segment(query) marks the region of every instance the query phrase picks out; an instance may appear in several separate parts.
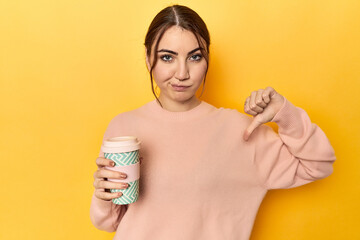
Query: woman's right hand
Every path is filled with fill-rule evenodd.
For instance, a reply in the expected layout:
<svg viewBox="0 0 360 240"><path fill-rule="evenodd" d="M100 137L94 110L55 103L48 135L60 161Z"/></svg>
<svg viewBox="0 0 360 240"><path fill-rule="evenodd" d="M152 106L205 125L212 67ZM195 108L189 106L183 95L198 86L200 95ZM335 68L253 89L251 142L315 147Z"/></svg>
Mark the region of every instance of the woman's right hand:
<svg viewBox="0 0 360 240"><path fill-rule="evenodd" d="M110 189L124 189L128 188L128 184L126 183L116 182L112 182L107 180L108 178L124 180L127 177L125 173L123 173L106 169L105 166L109 167L113 167L112 163L114 163L113 161L102 157L98 157L96 160L96 165L97 163L98 168L94 174L94 181L93 185L95 188L95 196L100 199L108 201L112 200L113 198L117 198L121 196L123 194L120 192L116 192L112 193L111 194Z"/></svg>

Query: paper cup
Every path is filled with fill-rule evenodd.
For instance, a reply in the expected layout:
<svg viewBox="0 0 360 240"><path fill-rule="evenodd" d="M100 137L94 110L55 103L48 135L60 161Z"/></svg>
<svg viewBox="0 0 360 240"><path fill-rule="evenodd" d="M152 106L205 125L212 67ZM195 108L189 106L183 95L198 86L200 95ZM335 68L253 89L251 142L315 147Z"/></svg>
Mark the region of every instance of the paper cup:
<svg viewBox="0 0 360 240"><path fill-rule="evenodd" d="M121 182L128 183L129 187L126 189L110 189L111 192L122 192L123 195L117 198L112 199L112 202L116 204L123 205L129 204L137 201L139 194L140 163L139 162L139 151L141 142L137 140L137 138L133 136L124 136L120 137L117 137L106 139L100 149L104 152L104 157L111 160L115 162L115 167L104 167L107 169L114 171L122 172L127 174L127 179L113 179L109 178L108 181Z"/></svg>

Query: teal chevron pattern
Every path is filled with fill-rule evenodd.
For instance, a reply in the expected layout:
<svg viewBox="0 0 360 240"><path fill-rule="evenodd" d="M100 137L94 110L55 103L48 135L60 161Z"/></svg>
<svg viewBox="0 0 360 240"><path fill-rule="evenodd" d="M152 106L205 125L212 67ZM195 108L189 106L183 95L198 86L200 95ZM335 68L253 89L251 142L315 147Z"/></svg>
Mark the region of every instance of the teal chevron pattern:
<svg viewBox="0 0 360 240"><path fill-rule="evenodd" d="M123 205L132 203L137 201L138 200L139 192L139 180L134 181L129 183L128 182L129 186L127 189L112 189L109 191L114 192L121 192L124 194L118 198L116 198L112 199L112 202L116 204Z"/></svg>
<svg viewBox="0 0 360 240"><path fill-rule="evenodd" d="M110 189L111 192L121 192L124 194L118 198L116 198L112 199L112 202L116 204L123 205L132 203L136 201L137 201L139 194L139 180L135 180L137 181L129 182L129 187L126 189ZM137 163L139 162L139 150L138 150L133 151L120 153L104 153L105 158L112 160L115 162L115 166L125 166Z"/></svg>
<svg viewBox="0 0 360 240"><path fill-rule="evenodd" d="M119 153L104 153L105 158L113 160L115 162L115 166L124 166L134 164L138 162L139 162L139 150L135 150L135 151Z"/></svg>

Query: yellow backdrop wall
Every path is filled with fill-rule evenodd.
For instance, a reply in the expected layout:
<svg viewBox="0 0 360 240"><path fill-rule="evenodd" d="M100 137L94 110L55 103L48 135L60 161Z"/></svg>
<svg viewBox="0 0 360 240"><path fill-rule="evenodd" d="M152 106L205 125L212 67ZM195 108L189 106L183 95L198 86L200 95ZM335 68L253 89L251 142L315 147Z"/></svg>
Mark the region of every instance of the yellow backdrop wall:
<svg viewBox="0 0 360 240"><path fill-rule="evenodd" d="M176 3L186 5L198 12L208 25L212 39L210 67L205 90L202 99L216 106L235 108L244 113L243 104L252 91L271 86L295 105L305 109L313 122L321 127L334 147L337 158L332 176L295 189L270 191L261 206L251 239L301 240L316 239L359 239L360 165L359 89L360 63L360 2L356 0L320 1L263 1L200 0L178 1L119 1L71 0L56 1L34 0L0 0L0 100L1 108L0 129L1 166L0 239L112 239L114 234L97 230L90 222L89 209L93 186L93 174L96 169L95 160L99 151L103 134L110 120L118 113L136 108L153 99L149 77L145 66L143 42L147 28L155 14L166 6Z"/></svg>

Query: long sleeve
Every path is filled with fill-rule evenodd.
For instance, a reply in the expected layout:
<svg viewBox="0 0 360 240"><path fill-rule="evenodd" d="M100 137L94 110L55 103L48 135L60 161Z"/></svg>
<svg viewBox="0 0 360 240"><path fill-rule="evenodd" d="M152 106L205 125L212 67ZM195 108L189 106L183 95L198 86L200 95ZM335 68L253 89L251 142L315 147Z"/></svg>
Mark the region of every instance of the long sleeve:
<svg viewBox="0 0 360 240"><path fill-rule="evenodd" d="M127 210L128 205L119 205L115 204L110 200L108 201L100 199L95 196L95 191L93 192L90 208L90 217L91 221L95 227L101 230L109 232L115 232L123 216ZM119 115L113 119L109 124L104 134L103 141L107 138L113 137L117 135L119 130ZM104 153L100 150L99 157L104 157Z"/></svg>
<svg viewBox="0 0 360 240"><path fill-rule="evenodd" d="M117 205L109 201L103 201L93 196L90 209L91 221L99 229L111 232L116 230L114 240L136 240L151 239L162 240L205 239L210 240L227 239L248 240L260 205L268 189L296 187L325 177L333 172L332 165L335 159L334 151L324 133L318 126L312 123L305 111L293 105L286 100L272 120L279 125L278 135L270 126L263 124L255 129L247 142L241 137L252 119L248 116L239 112L235 109L217 108L203 101L193 109L182 112L174 112L164 109L154 100L137 109L122 113L111 121L105 133L104 138L127 135L137 137L141 142L141 154L144 158L141 168L139 199L134 203L127 205ZM165 226L158 231L159 226ZM99 156L103 156L101 150Z"/></svg>
<svg viewBox="0 0 360 240"><path fill-rule="evenodd" d="M278 124L278 134L272 130L272 128L266 125L261 125L253 132L255 144L254 153L254 161L258 174L259 179L265 189L294 188L328 176L334 171L332 165L336 158L332 147L324 132L315 124L311 122L310 118L304 110L295 106L284 97L284 103L282 107L271 121Z"/></svg>

